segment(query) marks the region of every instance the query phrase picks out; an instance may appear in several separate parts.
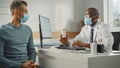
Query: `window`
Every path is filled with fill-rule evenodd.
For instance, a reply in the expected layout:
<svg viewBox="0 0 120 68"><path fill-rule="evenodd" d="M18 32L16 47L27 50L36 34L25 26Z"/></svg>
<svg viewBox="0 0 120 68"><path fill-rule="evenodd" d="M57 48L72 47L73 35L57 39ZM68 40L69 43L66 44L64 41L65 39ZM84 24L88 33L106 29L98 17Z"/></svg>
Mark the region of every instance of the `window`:
<svg viewBox="0 0 120 68"><path fill-rule="evenodd" d="M120 0L111 0L111 3L109 3L110 11L109 9L110 14L109 12L109 17L112 17L110 18L109 19L109 23L112 31L116 32L120 31ZM110 20L111 19L113 20Z"/></svg>

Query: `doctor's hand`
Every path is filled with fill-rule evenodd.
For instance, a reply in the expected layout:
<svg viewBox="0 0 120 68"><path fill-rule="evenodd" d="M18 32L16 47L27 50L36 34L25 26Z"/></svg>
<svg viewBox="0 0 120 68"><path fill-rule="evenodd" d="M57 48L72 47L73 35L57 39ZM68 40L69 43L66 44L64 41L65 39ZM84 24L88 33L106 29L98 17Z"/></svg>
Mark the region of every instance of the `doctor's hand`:
<svg viewBox="0 0 120 68"><path fill-rule="evenodd" d="M68 43L68 39L67 35L64 39L62 36L62 33L60 36L60 42L65 45L69 44Z"/></svg>
<svg viewBox="0 0 120 68"><path fill-rule="evenodd" d="M78 46L81 47L82 43L79 41L74 41L72 45L74 48L74 46Z"/></svg>
<svg viewBox="0 0 120 68"><path fill-rule="evenodd" d="M81 47L85 47L90 48L90 44L88 43L84 43L80 41L74 41L72 45L73 47L77 46Z"/></svg>

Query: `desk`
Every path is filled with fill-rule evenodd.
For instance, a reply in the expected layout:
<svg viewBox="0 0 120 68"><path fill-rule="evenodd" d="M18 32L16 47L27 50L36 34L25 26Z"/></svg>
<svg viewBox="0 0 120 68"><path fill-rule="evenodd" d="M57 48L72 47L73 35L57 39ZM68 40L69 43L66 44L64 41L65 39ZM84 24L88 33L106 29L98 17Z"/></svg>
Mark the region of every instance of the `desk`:
<svg viewBox="0 0 120 68"><path fill-rule="evenodd" d="M115 55L111 54L113 55L108 54L110 55L106 54L99 54L93 55L89 53L85 54L81 53L76 51L70 50L57 49L52 47L53 48L47 49L39 49L38 52L41 56L45 56L44 57L40 57L39 60L41 65L45 66L45 68L120 68L120 55L114 54Z"/></svg>

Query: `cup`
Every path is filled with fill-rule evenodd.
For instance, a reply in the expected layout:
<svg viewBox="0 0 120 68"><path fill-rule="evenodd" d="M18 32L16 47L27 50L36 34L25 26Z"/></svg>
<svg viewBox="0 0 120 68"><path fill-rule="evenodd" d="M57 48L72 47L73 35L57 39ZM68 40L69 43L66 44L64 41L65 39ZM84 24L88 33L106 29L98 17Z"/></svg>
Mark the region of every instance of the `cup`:
<svg viewBox="0 0 120 68"><path fill-rule="evenodd" d="M96 54L97 52L97 44L95 43L90 43L91 54Z"/></svg>
<svg viewBox="0 0 120 68"><path fill-rule="evenodd" d="M104 45L102 44L97 44L97 53L104 53Z"/></svg>

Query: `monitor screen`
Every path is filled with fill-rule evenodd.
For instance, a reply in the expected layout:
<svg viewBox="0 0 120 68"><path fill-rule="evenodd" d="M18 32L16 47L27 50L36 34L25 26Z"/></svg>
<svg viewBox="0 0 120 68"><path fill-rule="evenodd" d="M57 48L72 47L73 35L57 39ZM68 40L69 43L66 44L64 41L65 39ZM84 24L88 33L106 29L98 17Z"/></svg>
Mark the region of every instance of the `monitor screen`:
<svg viewBox="0 0 120 68"><path fill-rule="evenodd" d="M52 38L52 34L51 29L50 19L44 16L40 15L39 14L39 19L40 23L39 21L40 27L40 31L41 33L39 34L42 34L42 39Z"/></svg>
<svg viewBox="0 0 120 68"><path fill-rule="evenodd" d="M51 26L50 19L47 17L40 15L39 16L39 23L40 37L40 44L41 48L42 48L46 46L50 46L59 45L60 43L58 39L52 39L52 35Z"/></svg>

